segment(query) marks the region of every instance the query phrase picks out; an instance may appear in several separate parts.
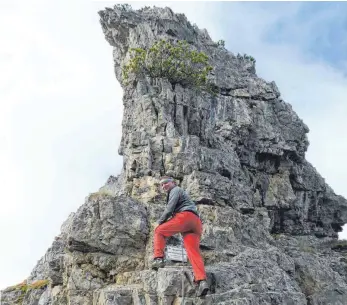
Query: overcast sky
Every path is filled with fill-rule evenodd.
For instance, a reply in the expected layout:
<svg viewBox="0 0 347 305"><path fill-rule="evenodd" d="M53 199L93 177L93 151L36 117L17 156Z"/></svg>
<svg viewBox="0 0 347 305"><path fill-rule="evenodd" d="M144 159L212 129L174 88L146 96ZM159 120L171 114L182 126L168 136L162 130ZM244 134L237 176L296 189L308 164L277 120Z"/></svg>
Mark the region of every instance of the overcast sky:
<svg viewBox="0 0 347 305"><path fill-rule="evenodd" d="M107 6L112 7L116 2L62 0L53 2L40 0L22 1L0 1L0 104L0 189L1 193L0 230L1 251L0 258L0 289L24 280L58 234L63 221L83 203L87 195L102 186L110 175L117 175L120 171L122 160L117 151L121 135L122 103L122 92L113 72L112 48L105 40L100 26L97 11ZM226 48L235 53L248 53L257 59L257 74L268 81L275 80L285 101L291 104L293 108L310 128L309 138L310 144L307 157L336 193L347 197L346 181L347 163L343 161L347 153L346 131L347 97L347 3L307 3L291 2L282 3L190 2L156 2L156 6L169 6L176 12L185 13L189 20L202 28L207 28L213 40L225 39ZM132 3L134 9L154 3ZM347 238L347 229L340 237Z"/></svg>

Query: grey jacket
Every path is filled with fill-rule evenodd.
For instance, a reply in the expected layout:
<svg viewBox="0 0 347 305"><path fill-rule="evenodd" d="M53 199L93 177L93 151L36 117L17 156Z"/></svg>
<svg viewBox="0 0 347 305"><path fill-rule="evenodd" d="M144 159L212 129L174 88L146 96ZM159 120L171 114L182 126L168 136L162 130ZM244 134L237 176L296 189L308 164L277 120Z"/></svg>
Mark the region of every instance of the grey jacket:
<svg viewBox="0 0 347 305"><path fill-rule="evenodd" d="M198 217L197 209L195 204L190 198L186 192L181 188L177 186L175 186L175 187L171 189L169 193L167 195L167 207L158 221L158 224L161 224L168 220L169 218L174 216L176 213L186 211L191 211L197 215Z"/></svg>

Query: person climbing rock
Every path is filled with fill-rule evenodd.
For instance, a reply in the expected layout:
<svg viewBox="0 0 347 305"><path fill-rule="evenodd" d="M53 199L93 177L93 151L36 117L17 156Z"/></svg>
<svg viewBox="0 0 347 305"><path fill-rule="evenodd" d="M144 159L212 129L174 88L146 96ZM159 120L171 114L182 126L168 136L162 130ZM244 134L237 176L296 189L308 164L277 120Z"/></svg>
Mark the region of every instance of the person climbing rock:
<svg viewBox="0 0 347 305"><path fill-rule="evenodd" d="M176 185L173 178L165 176L160 180L160 184L163 190L167 192L167 207L161 216L158 221L158 225L155 230L154 235L154 258L152 264L152 269L162 268L165 264L164 259L164 251L166 243L166 238L178 233L182 234L185 247L190 264L191 263L194 275L194 282L198 285L197 294L198 296L202 296L206 295L209 289L206 279L206 274L203 260L200 251L200 240L202 232L202 223L198 214L197 209L195 204L184 190Z"/></svg>

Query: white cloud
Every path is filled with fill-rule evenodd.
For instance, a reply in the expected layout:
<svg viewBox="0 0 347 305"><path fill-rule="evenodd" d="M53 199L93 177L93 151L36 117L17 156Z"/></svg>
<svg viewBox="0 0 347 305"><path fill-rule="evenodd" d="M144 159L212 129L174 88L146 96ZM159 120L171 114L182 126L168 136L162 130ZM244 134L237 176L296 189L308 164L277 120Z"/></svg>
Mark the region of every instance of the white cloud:
<svg viewBox="0 0 347 305"><path fill-rule="evenodd" d="M121 166L121 158L117 153L121 132L122 105L120 88L113 71L112 49L104 39L99 23L97 11L115 3L107 2L60 1L53 4L41 1L23 2L19 5L13 1L0 9L0 37L4 42L0 51L0 107L0 190L2 194L0 224L2 244L6 250L1 253L0 267L1 273L0 288L14 284L26 278L37 261L44 253L60 230L60 226L70 213L83 203L89 192L95 191L105 182L109 175L118 173ZM214 40L224 39L230 51L251 54L257 59L258 74L268 80L275 80L286 101L290 103L311 129L309 136L311 143L308 157L337 193L347 196L343 187L343 180L347 167L341 161L346 152L346 136L341 133L346 124L343 115L346 111L346 75L323 62L319 62L303 53L297 44L273 45L263 40L264 34L274 22L295 15L300 8L299 4L293 3L285 10L281 10L278 5L264 7L255 4L229 3L224 13L212 2L189 3L185 2L161 3L132 3L134 8L146 5L169 6L176 12L184 12L191 22L207 29ZM301 35L300 42L311 33L314 23L303 29L294 27L287 29L294 35Z"/></svg>
<svg viewBox="0 0 347 305"><path fill-rule="evenodd" d="M0 145L1 159L0 187L2 195L0 221L2 243L6 251L2 251L0 265L1 274L0 288L22 281L51 244L53 237L59 233L61 225L71 211L75 211L83 202L88 193L95 191L105 182L109 175L119 172L121 165L121 158L117 155L122 113L121 90L114 76L112 65L112 50L103 37L98 20L98 15L91 5L80 5L67 2L42 6L30 4L13 5L0 13L0 35L5 42L0 50L1 73L0 78L0 98L2 110L0 114ZM54 12L52 19L48 15Z"/></svg>

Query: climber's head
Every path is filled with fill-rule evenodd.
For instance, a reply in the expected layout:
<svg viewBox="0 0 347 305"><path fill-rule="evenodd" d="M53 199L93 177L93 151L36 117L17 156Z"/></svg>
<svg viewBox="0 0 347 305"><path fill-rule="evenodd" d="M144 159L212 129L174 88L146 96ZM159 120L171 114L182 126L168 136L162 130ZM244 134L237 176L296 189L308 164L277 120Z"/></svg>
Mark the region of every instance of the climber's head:
<svg viewBox="0 0 347 305"><path fill-rule="evenodd" d="M175 182L173 178L168 176L165 176L161 178L160 183L161 186L163 190L167 192L171 190L172 188L176 186Z"/></svg>

